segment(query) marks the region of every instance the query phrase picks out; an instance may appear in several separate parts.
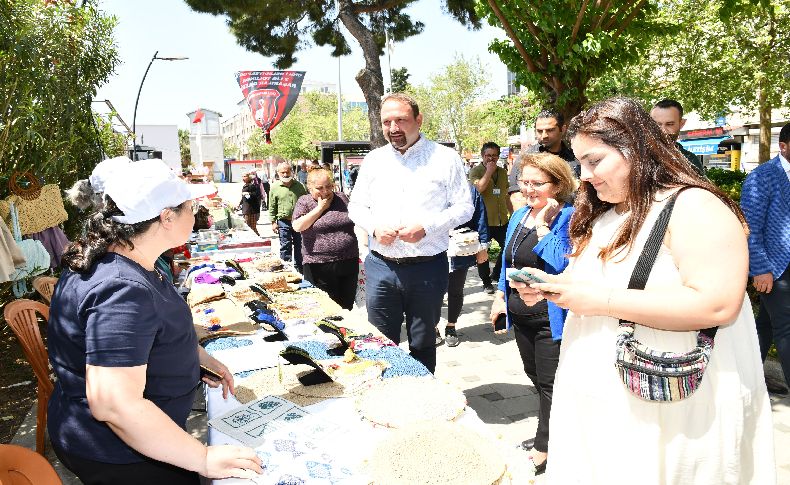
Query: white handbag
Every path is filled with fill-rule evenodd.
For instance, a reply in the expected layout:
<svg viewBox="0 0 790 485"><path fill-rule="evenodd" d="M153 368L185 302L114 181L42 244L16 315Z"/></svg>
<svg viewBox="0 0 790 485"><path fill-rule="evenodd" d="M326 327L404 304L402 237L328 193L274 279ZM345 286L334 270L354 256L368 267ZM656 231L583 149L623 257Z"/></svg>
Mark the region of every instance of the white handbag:
<svg viewBox="0 0 790 485"><path fill-rule="evenodd" d="M450 231L450 238L448 250L448 256L452 257L463 256L471 256L476 254L482 250L483 248L479 241L479 235L478 233L467 228L463 228Z"/></svg>

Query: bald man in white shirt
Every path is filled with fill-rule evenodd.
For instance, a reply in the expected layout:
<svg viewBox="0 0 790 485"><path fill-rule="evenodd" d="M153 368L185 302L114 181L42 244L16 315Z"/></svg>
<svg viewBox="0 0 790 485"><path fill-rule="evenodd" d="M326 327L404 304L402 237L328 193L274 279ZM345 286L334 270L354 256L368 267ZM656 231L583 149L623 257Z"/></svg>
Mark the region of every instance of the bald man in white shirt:
<svg viewBox="0 0 790 485"><path fill-rule="evenodd" d="M383 133L389 144L371 151L365 158L350 198L349 217L371 236L370 253L365 262L366 279L366 302L369 320L386 336L396 343L400 342L401 327L405 318L411 355L433 372L436 364L435 329L440 317L443 298L447 288L449 272L447 254L450 230L470 219L474 211L461 159L455 151L425 138L420 132L423 117L415 100L404 93L393 93L383 98L381 114Z"/></svg>

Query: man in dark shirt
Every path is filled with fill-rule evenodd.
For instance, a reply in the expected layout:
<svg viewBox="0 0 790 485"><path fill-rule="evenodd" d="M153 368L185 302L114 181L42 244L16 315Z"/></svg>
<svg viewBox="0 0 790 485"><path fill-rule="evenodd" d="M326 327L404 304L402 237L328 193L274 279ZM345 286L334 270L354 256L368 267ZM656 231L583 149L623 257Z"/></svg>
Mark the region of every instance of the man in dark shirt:
<svg viewBox="0 0 790 485"><path fill-rule="evenodd" d="M704 176L704 170L700 157L687 150L677 141L680 131L685 124L686 120L683 116L684 113L682 105L677 101L672 99L664 99L655 104L650 113L652 119L658 124L662 131L670 137L680 151L689 161L692 166L699 174Z"/></svg>
<svg viewBox="0 0 790 485"><path fill-rule="evenodd" d="M563 114L554 109L545 109L538 114L535 123L535 130L538 143L528 148L525 153L533 153L548 152L556 155L565 160L570 166L577 178L580 176L580 166L572 150L563 140L567 128ZM509 186L508 191L513 211L517 210L525 205L526 201L520 191L517 180L519 176L520 168L517 160L509 175Z"/></svg>

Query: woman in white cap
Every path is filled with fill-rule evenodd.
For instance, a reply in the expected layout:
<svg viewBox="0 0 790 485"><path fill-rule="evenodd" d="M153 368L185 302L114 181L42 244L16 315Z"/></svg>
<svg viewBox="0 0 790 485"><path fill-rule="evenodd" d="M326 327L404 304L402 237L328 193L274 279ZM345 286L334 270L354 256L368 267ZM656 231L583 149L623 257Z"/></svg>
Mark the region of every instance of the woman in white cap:
<svg viewBox="0 0 790 485"><path fill-rule="evenodd" d="M106 183L112 175L132 162L128 157L122 156L103 160L95 166L88 179L82 179L77 181L66 193L69 201L75 206L83 211L90 209L97 210L101 210L103 203L103 195Z"/></svg>
<svg viewBox="0 0 790 485"><path fill-rule="evenodd" d="M185 243L193 227L192 199L205 195L203 187L184 183L161 160L146 160L127 164L110 177L104 189L104 207L89 218L85 235L70 245L64 253L64 270L53 295L48 332L49 355L57 380L48 407L48 430L57 457L86 484L110 483L114 485L147 483L198 484L198 474L212 478L236 477L251 478L261 473L260 460L252 449L234 446L205 446L184 430L200 377L200 364L215 370L222 378L218 382L202 378L211 387L223 386L223 396L234 392L233 376L225 366L207 354L198 343L188 306L154 264L164 250Z"/></svg>

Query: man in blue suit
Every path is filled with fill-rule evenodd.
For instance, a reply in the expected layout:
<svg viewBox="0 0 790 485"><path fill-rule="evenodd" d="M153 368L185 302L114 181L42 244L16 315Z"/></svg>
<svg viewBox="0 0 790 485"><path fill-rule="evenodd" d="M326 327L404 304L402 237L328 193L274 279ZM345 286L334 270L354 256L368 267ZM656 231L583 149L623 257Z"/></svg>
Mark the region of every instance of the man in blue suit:
<svg viewBox="0 0 790 485"><path fill-rule="evenodd" d="M779 155L759 166L748 175L743 185L741 199L741 206L748 222L750 231L749 239L750 265L749 272L755 288L760 294L761 307L756 322L761 354L764 361L772 341L775 343L786 381L790 385L790 161L790 123L781 128L779 139ZM769 389L775 392L788 389Z"/></svg>

